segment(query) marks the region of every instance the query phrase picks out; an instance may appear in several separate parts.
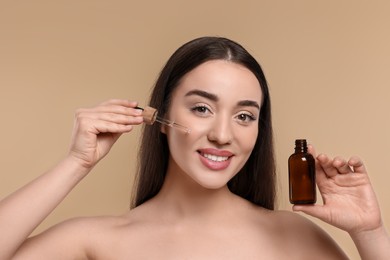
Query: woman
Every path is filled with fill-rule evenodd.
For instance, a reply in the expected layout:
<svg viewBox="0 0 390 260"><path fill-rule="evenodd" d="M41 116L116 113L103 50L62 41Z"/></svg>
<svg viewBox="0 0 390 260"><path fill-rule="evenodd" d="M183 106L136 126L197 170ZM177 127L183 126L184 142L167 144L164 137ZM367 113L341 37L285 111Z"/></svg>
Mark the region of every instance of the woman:
<svg viewBox="0 0 390 260"><path fill-rule="evenodd" d="M31 233L92 168L105 156L118 138L143 122L142 111L137 107L137 103L124 100L110 100L90 109L77 110L71 147L68 156L52 169L3 200L0 205L0 229L2 233L0 240L0 259L346 259L345 254L326 233L309 221L294 213L274 210L274 167L270 105L266 81L259 65L239 44L224 38L204 37L189 42L176 51L163 69L152 94L150 104L159 110L159 114L191 129L190 134L158 123L145 128L140 150L140 164L132 209L123 216L80 218L65 221L34 237L27 238ZM348 161L341 158L331 159L321 154L317 159L317 182L325 202L323 206L294 206L294 209L305 212L349 232L363 259L387 259L390 255L390 240L383 225L375 196L361 160L355 156Z"/></svg>

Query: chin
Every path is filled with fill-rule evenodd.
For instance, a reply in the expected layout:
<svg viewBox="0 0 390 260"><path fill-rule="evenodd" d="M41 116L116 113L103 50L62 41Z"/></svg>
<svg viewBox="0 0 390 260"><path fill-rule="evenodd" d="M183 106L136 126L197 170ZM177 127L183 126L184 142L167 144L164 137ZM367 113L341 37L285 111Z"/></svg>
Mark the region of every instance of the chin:
<svg viewBox="0 0 390 260"><path fill-rule="evenodd" d="M206 189L213 190L217 190L223 188L227 186L227 181L223 180L195 180L195 182L199 184L202 187Z"/></svg>

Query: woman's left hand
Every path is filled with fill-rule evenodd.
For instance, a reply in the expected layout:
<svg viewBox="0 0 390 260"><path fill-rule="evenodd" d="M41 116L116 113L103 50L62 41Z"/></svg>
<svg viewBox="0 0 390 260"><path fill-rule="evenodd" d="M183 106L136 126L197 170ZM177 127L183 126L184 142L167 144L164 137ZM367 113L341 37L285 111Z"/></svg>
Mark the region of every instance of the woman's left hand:
<svg viewBox="0 0 390 260"><path fill-rule="evenodd" d="M377 200L364 165L361 159L357 157L351 157L348 161L340 157L332 159L321 153L316 159L316 181L323 200L323 205L293 205L293 211L301 211L307 214L320 219L353 235L366 231L376 230L382 226L381 214ZM314 147L310 146L308 151L315 157Z"/></svg>

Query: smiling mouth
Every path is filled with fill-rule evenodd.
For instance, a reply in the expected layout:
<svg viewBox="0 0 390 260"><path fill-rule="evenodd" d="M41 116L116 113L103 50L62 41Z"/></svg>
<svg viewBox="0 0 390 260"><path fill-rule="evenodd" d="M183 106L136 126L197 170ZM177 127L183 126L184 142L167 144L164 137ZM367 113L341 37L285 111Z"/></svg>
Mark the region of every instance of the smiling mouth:
<svg viewBox="0 0 390 260"><path fill-rule="evenodd" d="M205 149L198 150L200 160L204 166L213 171L220 171L224 170L230 165L231 161L231 159L234 155L232 152L224 150L220 150L211 148Z"/></svg>
<svg viewBox="0 0 390 260"><path fill-rule="evenodd" d="M216 162L220 162L225 161L229 159L229 157L225 156L219 156L208 154L203 154L201 153L202 156L212 161Z"/></svg>

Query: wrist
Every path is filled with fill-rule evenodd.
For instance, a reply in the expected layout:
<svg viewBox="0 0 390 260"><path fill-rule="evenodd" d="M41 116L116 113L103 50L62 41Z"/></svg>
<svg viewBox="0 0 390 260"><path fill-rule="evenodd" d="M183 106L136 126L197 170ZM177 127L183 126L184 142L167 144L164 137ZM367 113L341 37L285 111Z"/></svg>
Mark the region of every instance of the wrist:
<svg viewBox="0 0 390 260"><path fill-rule="evenodd" d="M93 166L90 166L86 165L84 161L70 154L69 154L62 160L61 164L76 175L76 177L80 177L82 178L85 176L92 170Z"/></svg>
<svg viewBox="0 0 390 260"><path fill-rule="evenodd" d="M387 236L388 236L387 232L384 226L382 221L379 222L377 226L369 229L360 230L356 231L349 232L350 236L355 240L361 240L374 239L378 237Z"/></svg>
<svg viewBox="0 0 390 260"><path fill-rule="evenodd" d="M360 231L361 232L350 233L350 235L358 249L361 259L379 259L377 260L385 259L389 259L390 255L390 237L387 232L383 224L378 227L378 228L370 230Z"/></svg>
<svg viewBox="0 0 390 260"><path fill-rule="evenodd" d="M88 152L70 149L68 152L67 157L67 159L71 161L76 165L78 165L80 169L84 169L87 171L89 171L97 164L98 160L94 158L94 156L89 154Z"/></svg>

